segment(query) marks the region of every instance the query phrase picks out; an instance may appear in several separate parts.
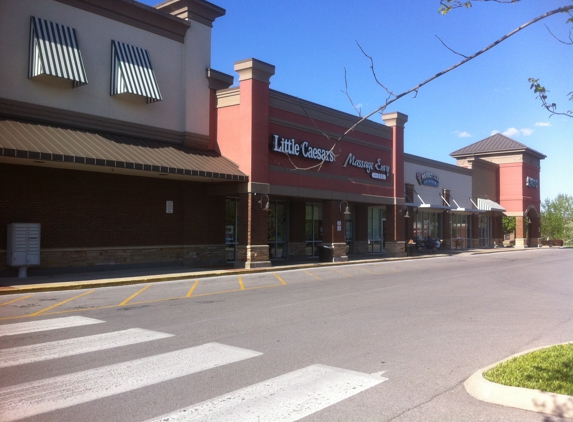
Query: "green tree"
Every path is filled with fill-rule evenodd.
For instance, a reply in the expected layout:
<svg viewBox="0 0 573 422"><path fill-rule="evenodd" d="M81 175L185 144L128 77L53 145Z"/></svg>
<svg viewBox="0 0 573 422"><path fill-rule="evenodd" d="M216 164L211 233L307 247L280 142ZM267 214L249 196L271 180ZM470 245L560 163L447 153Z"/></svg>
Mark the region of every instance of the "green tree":
<svg viewBox="0 0 573 422"><path fill-rule="evenodd" d="M573 196L565 194L559 194L554 200L546 199L541 204L542 209L541 214L541 234L543 238L558 239L563 239L565 244L573 244Z"/></svg>
<svg viewBox="0 0 573 422"><path fill-rule="evenodd" d="M516 228L516 217L504 216L502 218L503 233L505 234L509 234L515 232Z"/></svg>

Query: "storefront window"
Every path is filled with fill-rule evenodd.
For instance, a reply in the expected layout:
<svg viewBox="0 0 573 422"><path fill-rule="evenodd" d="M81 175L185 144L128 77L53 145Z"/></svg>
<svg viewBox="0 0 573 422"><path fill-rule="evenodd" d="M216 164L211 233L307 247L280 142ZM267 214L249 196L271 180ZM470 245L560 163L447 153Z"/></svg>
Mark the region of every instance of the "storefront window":
<svg viewBox="0 0 573 422"><path fill-rule="evenodd" d="M492 230L492 216L479 216L479 243L480 247L493 247Z"/></svg>
<svg viewBox="0 0 573 422"><path fill-rule="evenodd" d="M452 248L457 249L462 249L467 248L471 246L470 237L471 239L471 216L469 215L456 214L454 213L451 218L452 218L451 231L451 244Z"/></svg>
<svg viewBox="0 0 573 422"><path fill-rule="evenodd" d="M385 208L381 207L368 207L368 249L370 253L383 253L385 248Z"/></svg>
<svg viewBox="0 0 573 422"><path fill-rule="evenodd" d="M285 203L281 201L270 201L269 207L271 211L269 212L268 219L268 231L269 253L269 259L278 258L287 258L286 241L287 241L286 236L287 216Z"/></svg>
<svg viewBox="0 0 573 422"><path fill-rule="evenodd" d="M426 239L428 236L434 239L437 238L442 239L442 214L440 211L439 213L423 211L422 212L418 211L413 225L413 237L418 240Z"/></svg>
<svg viewBox="0 0 573 422"><path fill-rule="evenodd" d="M226 198L225 233L226 255L226 261L235 261L236 259L237 246L238 242L237 231L237 216L238 198Z"/></svg>
<svg viewBox="0 0 573 422"><path fill-rule="evenodd" d="M315 257L319 255L318 247L322 241L322 204L310 204L306 204L306 218L305 222L306 242L306 253L307 257Z"/></svg>

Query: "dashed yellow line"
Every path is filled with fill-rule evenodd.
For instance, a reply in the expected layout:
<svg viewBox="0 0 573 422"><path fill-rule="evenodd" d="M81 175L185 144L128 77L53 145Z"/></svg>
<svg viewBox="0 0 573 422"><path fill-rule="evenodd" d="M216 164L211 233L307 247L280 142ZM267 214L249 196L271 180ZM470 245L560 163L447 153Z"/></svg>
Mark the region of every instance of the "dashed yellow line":
<svg viewBox="0 0 573 422"><path fill-rule="evenodd" d="M60 306L71 301L89 294L93 293L95 290L90 290L92 291L85 292L81 294L63 301L53 305L49 307L31 314L28 316L36 316L46 312L50 310Z"/></svg>
<svg viewBox="0 0 573 422"><path fill-rule="evenodd" d="M350 277L354 277L351 274L343 272L339 270L334 268L329 268L332 270L347 276Z"/></svg>
<svg viewBox="0 0 573 422"><path fill-rule="evenodd" d="M1 304L0 303L0 307L3 306L8 305L15 302L29 298L33 296L34 295L26 295L28 296L21 297Z"/></svg>
<svg viewBox="0 0 573 422"><path fill-rule="evenodd" d="M131 300L150 287L153 284L149 284L147 285L135 293L125 300L119 304L119 306L123 306L125 305Z"/></svg>
<svg viewBox="0 0 573 422"><path fill-rule="evenodd" d="M318 280L322 281L323 280L319 277L306 270L304 270L304 272L313 277L317 279Z"/></svg>
<svg viewBox="0 0 573 422"><path fill-rule="evenodd" d="M284 285L288 284L278 275L279 274L274 273L272 274Z"/></svg>
<svg viewBox="0 0 573 422"><path fill-rule="evenodd" d="M240 290L245 290L245 287L241 276L238 276L239 286L240 284Z"/></svg>
<svg viewBox="0 0 573 422"><path fill-rule="evenodd" d="M191 297L200 280L196 280L192 287L190 289L186 296L187 298Z"/></svg>

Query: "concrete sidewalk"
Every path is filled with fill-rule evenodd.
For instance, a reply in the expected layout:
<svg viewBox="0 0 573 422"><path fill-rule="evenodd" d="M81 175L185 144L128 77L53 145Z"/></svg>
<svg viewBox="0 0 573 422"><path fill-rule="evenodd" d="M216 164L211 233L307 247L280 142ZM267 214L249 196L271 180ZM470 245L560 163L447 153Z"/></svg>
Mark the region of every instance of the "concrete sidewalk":
<svg viewBox="0 0 573 422"><path fill-rule="evenodd" d="M334 266L361 263L386 262L401 260L422 259L442 257L463 254L471 255L476 254L514 252L535 249L496 248L498 249L478 249L452 250L429 253L416 253L411 257L402 257L394 258L379 256L349 256L348 262L320 262L316 259L298 260L281 260L273 261L271 267L254 268L250 269L235 268L232 264L208 267L167 266L146 268L117 269L84 272L46 273L34 274L34 268L30 269L28 278L8 277L0 277L0 295L65 290L83 289L145 283L168 281L195 278L203 278L234 274L273 272L284 270L324 266Z"/></svg>

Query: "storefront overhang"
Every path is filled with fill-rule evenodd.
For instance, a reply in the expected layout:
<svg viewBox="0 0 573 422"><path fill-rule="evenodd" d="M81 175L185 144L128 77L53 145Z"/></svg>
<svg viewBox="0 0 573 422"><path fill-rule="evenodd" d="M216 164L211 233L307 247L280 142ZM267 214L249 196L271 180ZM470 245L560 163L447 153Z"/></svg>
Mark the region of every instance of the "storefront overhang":
<svg viewBox="0 0 573 422"><path fill-rule="evenodd" d="M234 181L247 182L249 177L239 170L237 165L213 151L207 150L192 150L179 145L113 134L96 133L32 123L4 119L0 121L0 161L17 164L42 165L53 167L93 171L110 171L146 176L172 176L179 179L190 179L218 181Z"/></svg>
<svg viewBox="0 0 573 422"><path fill-rule="evenodd" d="M477 203L478 210L479 209L485 211L491 211L506 212L506 209L496 202L488 199L478 198Z"/></svg>

